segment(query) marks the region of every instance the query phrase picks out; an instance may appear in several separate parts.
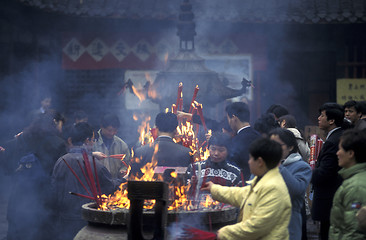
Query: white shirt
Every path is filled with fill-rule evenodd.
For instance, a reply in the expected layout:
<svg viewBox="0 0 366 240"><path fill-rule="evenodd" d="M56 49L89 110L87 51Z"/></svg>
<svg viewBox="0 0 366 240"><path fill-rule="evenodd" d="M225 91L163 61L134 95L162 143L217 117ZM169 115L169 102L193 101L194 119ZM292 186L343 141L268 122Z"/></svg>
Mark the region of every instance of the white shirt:
<svg viewBox="0 0 366 240"><path fill-rule="evenodd" d="M328 134L326 138L326 141L332 133L336 130L341 128L342 127L337 127L333 129L328 133Z"/></svg>
<svg viewBox="0 0 366 240"><path fill-rule="evenodd" d="M238 135L239 133L239 132L246 128L249 128L251 126L249 125L244 127L243 127L238 130L237 133Z"/></svg>

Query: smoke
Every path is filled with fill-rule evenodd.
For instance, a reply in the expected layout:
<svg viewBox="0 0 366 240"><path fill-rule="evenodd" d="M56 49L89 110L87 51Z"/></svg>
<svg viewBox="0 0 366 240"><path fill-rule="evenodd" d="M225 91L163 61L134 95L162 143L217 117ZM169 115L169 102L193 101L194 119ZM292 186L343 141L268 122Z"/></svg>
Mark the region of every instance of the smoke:
<svg viewBox="0 0 366 240"><path fill-rule="evenodd" d="M204 225L203 223L204 215L202 214L194 214L194 212L192 212L192 214L181 217L183 214L180 216L178 221L173 223L167 227L168 235L168 239L173 239L171 240L177 239L181 239L186 233L184 229L188 227L193 227L202 230L208 231L208 226Z"/></svg>

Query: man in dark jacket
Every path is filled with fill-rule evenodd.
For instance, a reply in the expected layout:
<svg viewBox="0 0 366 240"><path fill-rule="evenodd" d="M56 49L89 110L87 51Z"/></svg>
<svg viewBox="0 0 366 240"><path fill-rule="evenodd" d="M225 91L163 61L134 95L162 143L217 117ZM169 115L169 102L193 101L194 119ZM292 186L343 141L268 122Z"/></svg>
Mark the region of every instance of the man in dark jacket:
<svg viewBox="0 0 366 240"><path fill-rule="evenodd" d="M190 149L178 144L173 141L173 138L176 134L176 129L178 125L177 116L170 112L166 113L160 113L156 116L155 123L156 128L158 137L157 137L152 146L146 145L135 150L135 157L141 159L141 164L133 167L140 167L149 163L156 160L157 162L156 166L183 167L187 167L191 162Z"/></svg>
<svg viewBox="0 0 366 240"><path fill-rule="evenodd" d="M337 154L339 141L343 131L341 127L343 122L344 116L343 108L339 105L335 103L326 103L319 108L320 115L318 119L319 128L323 130L327 133L327 137L319 154L315 169L314 168L311 182L312 184L314 193L311 212L313 220L320 221L320 240L328 240L328 235L330 223L330 212L334 195L338 188L342 182L341 178L338 174L339 169L338 162Z"/></svg>
<svg viewBox="0 0 366 240"><path fill-rule="evenodd" d="M249 123L250 117L250 113L249 108L247 104L242 102L234 102L226 107L227 117L229 124L232 129L236 134L233 138L231 147L230 152L230 161L234 162L241 170L244 176L244 181L249 180L251 174L248 163L249 159L249 147L252 142L261 136L258 132L251 127Z"/></svg>
<svg viewBox="0 0 366 240"><path fill-rule="evenodd" d="M69 145L69 149L67 154L58 159L54 167L52 177L52 188L54 200L55 231L54 239L73 239L77 232L88 223L82 219L81 210L82 205L91 201L90 199L80 197L71 195L70 192L86 195L89 195L67 165L68 164L73 170L86 187L88 185L79 165L84 167L83 151L87 152L93 175L97 172L98 177L102 194L112 194L125 179L113 179L107 168L100 162L95 160L96 172L94 169L94 162L91 153L93 145L94 136L92 128L86 123L79 123L74 125L66 137ZM89 193L92 190L88 189Z"/></svg>

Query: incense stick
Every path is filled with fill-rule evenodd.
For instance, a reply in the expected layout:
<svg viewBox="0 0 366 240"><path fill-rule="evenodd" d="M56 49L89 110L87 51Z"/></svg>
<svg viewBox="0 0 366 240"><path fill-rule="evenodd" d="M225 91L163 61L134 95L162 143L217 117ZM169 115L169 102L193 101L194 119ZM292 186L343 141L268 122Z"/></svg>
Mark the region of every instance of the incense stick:
<svg viewBox="0 0 366 240"><path fill-rule="evenodd" d="M66 161L63 157L62 159L65 163L69 169L70 169L73 174L77 179L82 186L89 195L91 195L90 193L80 179L75 172L71 167Z"/></svg>

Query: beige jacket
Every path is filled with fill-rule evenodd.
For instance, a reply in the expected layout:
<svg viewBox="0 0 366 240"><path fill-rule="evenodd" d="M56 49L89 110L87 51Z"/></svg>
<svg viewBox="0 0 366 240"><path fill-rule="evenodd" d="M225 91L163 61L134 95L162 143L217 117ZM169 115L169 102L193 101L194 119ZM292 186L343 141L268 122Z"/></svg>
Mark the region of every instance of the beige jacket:
<svg viewBox="0 0 366 240"><path fill-rule="evenodd" d="M220 240L227 240L241 239L250 240L254 239L267 240L289 240L288 226L291 214L291 200L285 183L277 167L269 171L257 183L257 177L254 178L250 185L243 187L225 187L217 185L213 185L211 191L212 196L215 200L229 204L240 208L240 212L238 217L238 221L236 224L225 226L218 231L218 236Z"/></svg>

